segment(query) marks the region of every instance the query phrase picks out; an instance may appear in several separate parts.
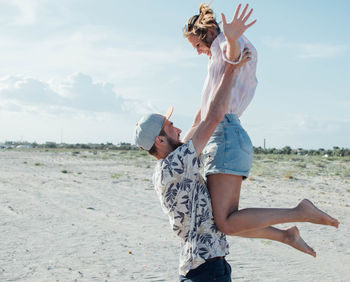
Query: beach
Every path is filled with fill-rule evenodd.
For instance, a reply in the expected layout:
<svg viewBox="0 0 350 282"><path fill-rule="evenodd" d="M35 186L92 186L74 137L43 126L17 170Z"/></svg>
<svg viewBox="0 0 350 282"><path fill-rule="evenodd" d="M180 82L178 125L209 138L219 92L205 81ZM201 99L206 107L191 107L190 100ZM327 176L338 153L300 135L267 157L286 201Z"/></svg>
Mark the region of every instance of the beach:
<svg viewBox="0 0 350 282"><path fill-rule="evenodd" d="M151 157L140 151L77 150L13 149L0 151L0 281L178 281L178 261L180 242L170 228L167 216L162 212L159 201L152 185L152 175L155 162ZM349 263L350 259L350 159L309 156L272 156L256 155L250 177L243 183L239 208L258 207L294 207L304 198L309 198L315 205L340 220L339 230L332 227L302 223L295 224L299 229L302 237L317 253L317 259L282 244L260 239L248 239L236 237L227 237L230 245L230 254L226 257L232 268L232 280L237 281L350 281ZM278 227L287 228L294 224L285 224Z"/></svg>

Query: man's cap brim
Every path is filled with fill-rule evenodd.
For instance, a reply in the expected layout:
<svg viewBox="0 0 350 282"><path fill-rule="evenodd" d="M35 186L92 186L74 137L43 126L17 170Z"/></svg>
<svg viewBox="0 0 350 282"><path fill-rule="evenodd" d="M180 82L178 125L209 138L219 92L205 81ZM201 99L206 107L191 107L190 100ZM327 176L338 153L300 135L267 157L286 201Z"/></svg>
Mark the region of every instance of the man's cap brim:
<svg viewBox="0 0 350 282"><path fill-rule="evenodd" d="M173 106L170 106L166 114L165 115L165 119L168 120L169 120L169 119L173 112L173 108L174 110Z"/></svg>

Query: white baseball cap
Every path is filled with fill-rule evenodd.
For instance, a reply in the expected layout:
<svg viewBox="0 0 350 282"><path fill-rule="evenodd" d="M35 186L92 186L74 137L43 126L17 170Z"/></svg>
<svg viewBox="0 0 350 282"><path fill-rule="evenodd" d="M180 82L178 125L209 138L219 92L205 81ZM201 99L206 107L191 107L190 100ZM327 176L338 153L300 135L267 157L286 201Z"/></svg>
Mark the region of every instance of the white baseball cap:
<svg viewBox="0 0 350 282"><path fill-rule="evenodd" d="M173 111L173 107L172 105L164 116L160 114L149 114L142 117L136 125L134 136L134 141L137 146L144 150L149 151L155 143L155 139L159 134L163 126L165 121L169 119Z"/></svg>

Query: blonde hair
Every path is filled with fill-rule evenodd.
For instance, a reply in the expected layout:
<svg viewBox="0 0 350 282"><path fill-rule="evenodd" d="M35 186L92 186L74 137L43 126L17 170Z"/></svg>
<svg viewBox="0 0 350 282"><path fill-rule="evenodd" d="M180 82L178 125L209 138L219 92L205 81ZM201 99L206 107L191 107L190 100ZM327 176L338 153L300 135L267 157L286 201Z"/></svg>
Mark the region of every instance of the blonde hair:
<svg viewBox="0 0 350 282"><path fill-rule="evenodd" d="M220 33L220 29L219 25L215 19L213 10L210 8L208 4L202 3L201 2L199 9L199 14L195 15L188 19L188 20L183 30L183 33L185 37L187 37L191 35L195 35L199 37L199 39L207 43L208 43L206 39L207 37L208 31L209 29L213 29L218 33Z"/></svg>

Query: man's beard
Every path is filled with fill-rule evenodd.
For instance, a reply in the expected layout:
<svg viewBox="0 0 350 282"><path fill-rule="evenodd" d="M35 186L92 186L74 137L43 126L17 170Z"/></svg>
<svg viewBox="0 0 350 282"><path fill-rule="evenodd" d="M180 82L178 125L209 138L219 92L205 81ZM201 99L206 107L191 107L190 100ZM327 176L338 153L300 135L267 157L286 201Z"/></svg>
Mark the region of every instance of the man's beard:
<svg viewBox="0 0 350 282"><path fill-rule="evenodd" d="M167 137L167 139L168 143L172 150L173 151L177 149L179 147L183 145L183 143L179 141L177 141L169 137Z"/></svg>

